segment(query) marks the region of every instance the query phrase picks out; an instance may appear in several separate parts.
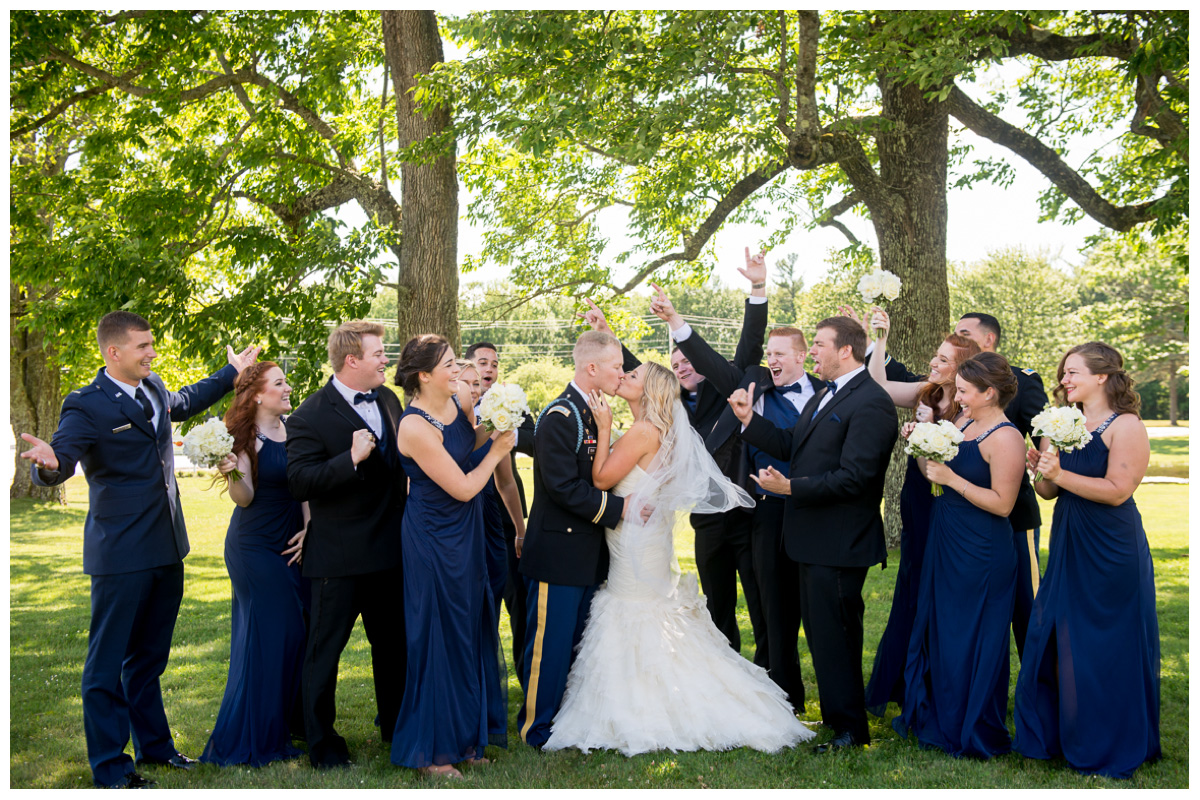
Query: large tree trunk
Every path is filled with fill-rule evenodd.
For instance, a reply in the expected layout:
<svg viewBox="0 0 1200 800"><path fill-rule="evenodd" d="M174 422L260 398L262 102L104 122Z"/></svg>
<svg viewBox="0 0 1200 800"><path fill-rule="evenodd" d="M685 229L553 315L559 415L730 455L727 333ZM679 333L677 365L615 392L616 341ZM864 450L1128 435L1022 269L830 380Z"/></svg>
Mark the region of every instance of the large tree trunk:
<svg viewBox="0 0 1200 800"><path fill-rule="evenodd" d="M893 125L877 137L881 183L888 189L886 199L871 204L873 223L878 238L881 267L898 275L902 282L902 292L896 302L888 344L891 353L919 374L949 330L949 298L946 269L948 114L941 103L927 101L917 86L901 86L881 77L882 116ZM905 472L902 439L894 450L885 493L885 523L889 548L900 544L899 495ZM901 414L902 422L912 417L906 412Z"/></svg>
<svg viewBox="0 0 1200 800"><path fill-rule="evenodd" d="M403 162L401 170L401 245L398 285L398 324L401 343L420 333L439 333L447 337L456 351L460 350L457 311L458 279L457 250L458 208L458 186L453 145L449 152L421 163ZM413 94L418 76L426 73L445 59L434 11L382 11L382 30L388 66L396 92L399 147L406 148L446 129L450 123L450 109L443 107L417 107Z"/></svg>
<svg viewBox="0 0 1200 800"><path fill-rule="evenodd" d="M10 423L14 437L25 432L49 442L56 429L61 402L59 373L50 350L41 332L19 330L17 320L23 315L27 288L10 282ZM16 438L14 477L10 487L10 498L28 498L64 502L63 486L49 488L36 486L32 482L28 463L18 455L29 447L24 441Z"/></svg>

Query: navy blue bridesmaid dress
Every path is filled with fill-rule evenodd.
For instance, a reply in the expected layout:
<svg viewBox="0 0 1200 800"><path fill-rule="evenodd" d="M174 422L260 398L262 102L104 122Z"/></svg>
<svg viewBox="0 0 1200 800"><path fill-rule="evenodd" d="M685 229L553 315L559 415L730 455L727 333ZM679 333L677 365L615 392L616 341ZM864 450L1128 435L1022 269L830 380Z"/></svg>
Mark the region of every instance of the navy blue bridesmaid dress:
<svg viewBox="0 0 1200 800"><path fill-rule="evenodd" d="M400 461L411 482L401 528L408 663L404 696L392 742L391 759L395 765L416 768L447 765L482 757L489 740L489 705L499 688L497 659L499 645L494 624L489 624L489 588L486 561L482 494L464 502L454 499L423 472L413 459L400 454ZM444 448L464 472L469 472L476 433L461 409L453 424L445 425L411 404L403 415L417 414L442 431ZM493 735L490 743L503 744Z"/></svg>
<svg viewBox="0 0 1200 800"><path fill-rule="evenodd" d="M893 726L902 736L913 730L922 746L939 748L951 755L987 758L1011 751L1011 740L1005 724L1009 677L1009 631L1015 594L1017 564L1011 526L1006 517L997 516L975 506L949 488L934 501L916 611L905 670L905 693L902 714L893 720ZM991 488L990 468L980 453L979 444L998 428L1013 425L1004 421L975 438L961 442L957 456L948 464L959 475L977 486Z"/></svg>
<svg viewBox="0 0 1200 800"><path fill-rule="evenodd" d="M301 576L299 564L287 566L288 556L280 555L288 546L288 540L303 527L301 504L293 499L287 488L285 444L259 436L263 443L258 453L258 485L249 506L234 508L225 540L225 560L232 584L232 616L231 649L227 685L214 727L200 761L222 765L247 764L258 767L276 760L295 758L303 753L291 744L289 725L300 690L301 669L306 639L305 615L309 605L309 584Z"/></svg>
<svg viewBox="0 0 1200 800"><path fill-rule="evenodd" d="M489 586L486 624L496 631L496 640L499 646L499 626L501 602L508 576L507 551L502 514L507 514L501 503L493 474L482 491L486 562ZM488 684L501 686L500 691L489 694L488 712L489 716L488 730L492 742L504 747L507 724L507 668L502 649L500 646L496 659L485 659L485 665L489 669ZM490 451L493 442L489 441L472 453L468 463L469 469L474 469Z"/></svg>
<svg viewBox="0 0 1200 800"><path fill-rule="evenodd" d="M1140 515L1132 496L1119 506L1097 503L1060 488L1054 511L1048 564L1034 603L1014 700L1015 749L1026 757L1045 759L1061 756L1079 772L1127 779L1140 764L1160 758L1160 646L1152 559ZM1118 415L1114 414L1093 432L1093 439L1082 449L1059 455L1062 469L1087 477L1102 477L1107 473L1109 450L1100 436Z"/></svg>
<svg viewBox="0 0 1200 800"><path fill-rule="evenodd" d="M875 716L884 716L888 702L893 702L902 708L904 696L904 674L910 637L916 613L922 566L927 543L933 503L931 485L918 468L916 459L909 455L900 500L900 509L902 526L900 555L889 618L877 649L870 679L865 692L865 706Z"/></svg>

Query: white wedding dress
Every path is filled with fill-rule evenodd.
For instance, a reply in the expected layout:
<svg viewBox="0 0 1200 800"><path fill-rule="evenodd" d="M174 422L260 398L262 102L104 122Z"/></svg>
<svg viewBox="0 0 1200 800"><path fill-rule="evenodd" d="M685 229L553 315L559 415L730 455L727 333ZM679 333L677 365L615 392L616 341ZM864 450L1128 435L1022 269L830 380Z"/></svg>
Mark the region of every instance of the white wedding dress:
<svg viewBox="0 0 1200 800"><path fill-rule="evenodd" d="M770 753L811 738L815 734L797 719L782 690L773 683L764 670L736 654L712 622L693 574L678 575L674 557L670 516L661 515L647 526L621 524L605 532L610 559L607 583L596 592L576 659L570 672L563 701L544 749L616 749L627 756L664 749L675 751L722 750L745 746ZM628 498L647 474L637 465L612 491Z"/></svg>

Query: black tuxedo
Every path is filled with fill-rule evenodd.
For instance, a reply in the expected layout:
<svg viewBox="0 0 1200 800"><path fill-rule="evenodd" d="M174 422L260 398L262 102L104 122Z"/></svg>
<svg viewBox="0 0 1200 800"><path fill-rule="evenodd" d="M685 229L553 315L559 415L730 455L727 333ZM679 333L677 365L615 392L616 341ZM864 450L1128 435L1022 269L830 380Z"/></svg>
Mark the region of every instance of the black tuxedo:
<svg viewBox="0 0 1200 800"><path fill-rule="evenodd" d="M823 720L839 734L849 733L862 745L869 741L862 677L862 587L868 566L884 561L886 552L880 507L891 451L899 433L895 407L886 392L864 370L845 383L813 419L826 389L809 400L793 430L779 429L757 414L741 437L777 458L790 459L790 496L784 499L786 553L799 564L802 619L818 682Z"/></svg>
<svg viewBox="0 0 1200 800"><path fill-rule="evenodd" d="M739 435L741 424L727 404L706 441L706 447L720 463L728 463L728 475L756 498L756 506L752 513L750 542L752 563L763 615L763 630L758 642L755 663L768 669L772 680L786 692L790 703L800 710L806 701L798 650L798 639L802 616L800 600L798 565L783 550L784 500L764 494L749 476L753 469L748 451ZM750 382L755 384L751 404L756 403L773 384L770 369L760 366L747 368L737 387L749 390ZM816 390L824 383L814 375L805 374Z"/></svg>
<svg viewBox="0 0 1200 800"><path fill-rule="evenodd" d="M755 663L766 668L768 664L766 624L751 547L752 510L735 508L719 514L692 514L689 518L695 534L695 554L698 575L712 621L726 637L735 651L741 651L741 637L736 617L737 583L740 576L755 641ZM732 363L717 353L696 331L676 344L698 374L705 378L697 387L693 408L688 405L689 421L702 438L708 437L728 407L727 398L737 387L748 369L758 369L763 356L763 343L767 322L767 304L746 302L741 333ZM737 474L743 448L739 438L731 436L720 450L709 449L725 476L744 486L744 477Z"/></svg>
<svg viewBox="0 0 1200 800"><path fill-rule="evenodd" d="M404 628L400 526L406 498L406 479L396 452L397 428L402 410L399 400L389 388L380 386L377 403L384 431L375 450L356 467L352 462L350 448L353 432L369 426L330 382L304 401L288 420L288 483L295 498L309 503L311 518L303 549L303 575L313 578L311 615L302 679L302 698L310 759L315 766L342 764L348 759L346 744L333 728L336 716L335 697L338 661L360 613L371 645L379 725L382 739L390 742L403 695L407 658Z"/></svg>

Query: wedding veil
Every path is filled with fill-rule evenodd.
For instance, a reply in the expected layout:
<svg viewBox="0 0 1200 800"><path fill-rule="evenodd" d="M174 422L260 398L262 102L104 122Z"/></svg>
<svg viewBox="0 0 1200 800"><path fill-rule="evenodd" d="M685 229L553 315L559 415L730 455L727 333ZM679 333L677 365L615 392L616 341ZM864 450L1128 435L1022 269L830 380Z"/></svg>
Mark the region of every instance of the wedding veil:
<svg viewBox="0 0 1200 800"><path fill-rule="evenodd" d="M677 397L674 401L671 427L662 437L660 448L645 475L626 499L627 510L623 523L624 539L630 554L635 577L665 596L674 592L680 573L673 546L674 535L684 513L712 514L738 507L751 508L755 503L747 492L724 476L705 447L702 439L690 424L682 403ZM654 567L665 557L671 566L668 574ZM649 516L643 520L642 511L650 508Z"/></svg>

